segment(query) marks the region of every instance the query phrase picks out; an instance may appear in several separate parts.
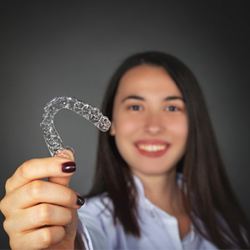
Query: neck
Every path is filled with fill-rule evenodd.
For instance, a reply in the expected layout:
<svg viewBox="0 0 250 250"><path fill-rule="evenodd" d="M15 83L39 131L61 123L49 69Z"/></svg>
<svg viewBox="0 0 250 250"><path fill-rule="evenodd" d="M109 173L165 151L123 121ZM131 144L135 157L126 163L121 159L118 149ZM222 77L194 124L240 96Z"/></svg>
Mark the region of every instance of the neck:
<svg viewBox="0 0 250 250"><path fill-rule="evenodd" d="M139 177L143 184L145 196L154 204L163 210L172 215L176 215L181 213L183 212L181 200L181 192L176 182L176 172L175 170L163 175L144 175L136 173L135 174Z"/></svg>

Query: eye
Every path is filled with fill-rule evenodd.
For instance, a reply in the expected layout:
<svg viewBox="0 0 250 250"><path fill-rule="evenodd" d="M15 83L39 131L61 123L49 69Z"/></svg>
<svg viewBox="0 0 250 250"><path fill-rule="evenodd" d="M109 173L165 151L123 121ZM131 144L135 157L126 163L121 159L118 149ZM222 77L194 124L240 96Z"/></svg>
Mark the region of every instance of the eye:
<svg viewBox="0 0 250 250"><path fill-rule="evenodd" d="M172 105L168 105L170 106L165 107L165 110L172 112L176 112L180 110L177 106Z"/></svg>
<svg viewBox="0 0 250 250"><path fill-rule="evenodd" d="M140 105L134 105L136 104L128 106L128 110L137 111L139 111L143 109L144 108Z"/></svg>

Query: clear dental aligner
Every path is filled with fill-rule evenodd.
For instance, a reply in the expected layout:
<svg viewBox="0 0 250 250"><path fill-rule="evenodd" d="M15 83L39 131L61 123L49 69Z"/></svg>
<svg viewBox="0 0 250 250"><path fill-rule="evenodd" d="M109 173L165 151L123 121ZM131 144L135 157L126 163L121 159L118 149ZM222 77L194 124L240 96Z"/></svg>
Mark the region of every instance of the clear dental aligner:
<svg viewBox="0 0 250 250"><path fill-rule="evenodd" d="M62 140L58 132L55 127L54 122L54 118L57 113L62 109L67 109L72 111L83 117L94 124L97 128L103 132L108 131L111 125L111 123L108 118L101 113L99 109L92 106L72 97L67 97L61 96L63 97L56 97L49 102L45 105L44 110L43 119L40 125L42 129L44 138L47 146L51 155L54 156L57 152L66 148L63 144Z"/></svg>

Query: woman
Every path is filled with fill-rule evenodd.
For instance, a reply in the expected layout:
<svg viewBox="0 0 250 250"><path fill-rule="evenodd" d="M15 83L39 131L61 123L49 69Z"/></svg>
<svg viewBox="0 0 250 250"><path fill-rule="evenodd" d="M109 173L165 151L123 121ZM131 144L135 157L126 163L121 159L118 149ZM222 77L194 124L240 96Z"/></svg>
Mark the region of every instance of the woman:
<svg viewBox="0 0 250 250"><path fill-rule="evenodd" d="M73 248L75 238L78 247L82 238L85 248L104 249L210 249L223 248L230 249L250 247L249 222L238 204L228 181L218 149L202 93L194 76L186 66L173 56L157 52L146 52L129 57L117 70L112 78L105 97L102 111L113 121L110 133L100 133L96 172L92 190L86 197L86 204L78 210L78 219L75 211L84 202L67 185L75 169L74 162L65 159L73 159L73 155L67 150L52 158L31 160L23 164L6 183L6 195L2 201L0 207L6 218L4 226L10 237L10 245L14 248L37 249L46 247L55 248ZM50 182L39 180L45 177L49 177ZM39 218L37 222L32 221L36 214ZM79 232L76 238L77 223Z"/></svg>

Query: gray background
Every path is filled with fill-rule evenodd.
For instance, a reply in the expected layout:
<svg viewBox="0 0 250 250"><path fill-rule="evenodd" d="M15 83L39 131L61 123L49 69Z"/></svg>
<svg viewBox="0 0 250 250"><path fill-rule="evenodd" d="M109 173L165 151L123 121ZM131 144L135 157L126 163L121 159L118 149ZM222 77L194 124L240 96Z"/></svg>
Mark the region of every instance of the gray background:
<svg viewBox="0 0 250 250"><path fill-rule="evenodd" d="M249 129L250 125L249 112L249 68L250 44L249 23L247 1L176 1L0 1L0 71L1 137L0 196L4 196L4 184L6 180L23 161L31 158L49 156L44 142L39 125L45 103L55 96L74 96L94 106L100 106L104 89L112 73L122 59L132 53L147 50L160 50L174 54L185 62L195 73L204 91L218 140L226 165L227 171L233 187L245 211L250 215L249 186ZM72 181L72 187L80 193L86 193L90 186L94 167L97 130L88 122L68 111L61 111L56 118L56 124L66 144L75 147L78 170ZM8 248L7 237L0 226L0 249ZM1 224L4 219L1 214Z"/></svg>

